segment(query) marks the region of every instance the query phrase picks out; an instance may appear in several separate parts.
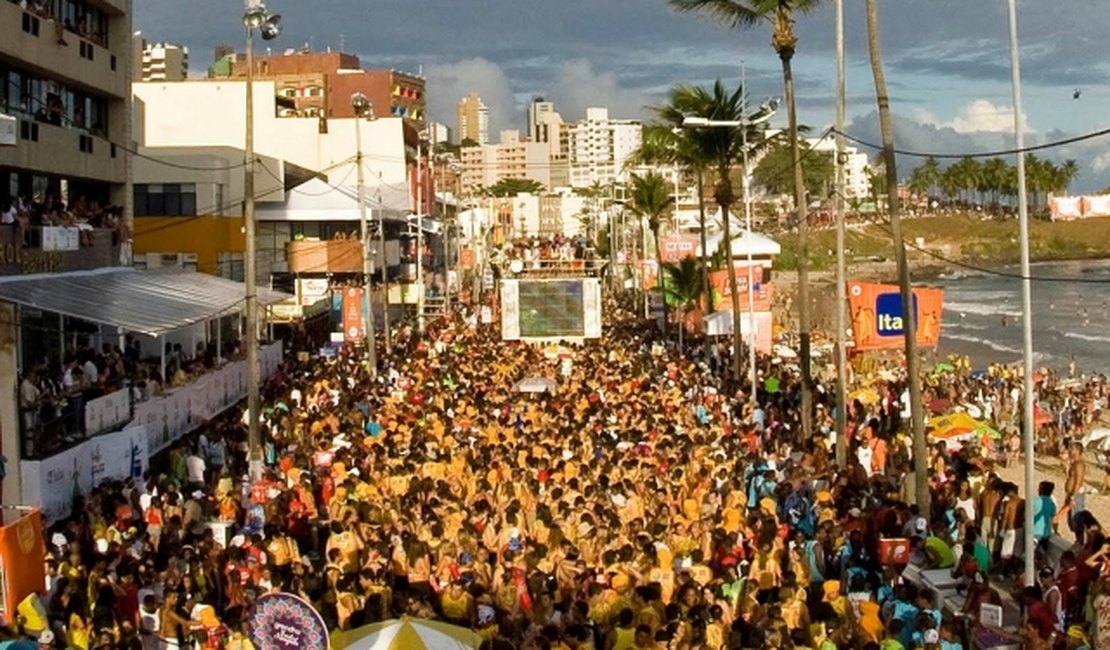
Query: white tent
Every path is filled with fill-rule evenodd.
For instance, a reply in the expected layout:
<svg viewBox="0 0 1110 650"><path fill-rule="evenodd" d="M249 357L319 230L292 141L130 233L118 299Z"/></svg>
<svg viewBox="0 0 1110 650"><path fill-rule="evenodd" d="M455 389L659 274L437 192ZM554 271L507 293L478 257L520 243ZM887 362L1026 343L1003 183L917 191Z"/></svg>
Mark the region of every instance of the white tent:
<svg viewBox="0 0 1110 650"><path fill-rule="evenodd" d="M285 200L258 204L256 209L259 221L356 221L359 217L359 212L357 187L353 184L332 185L319 178L314 178L285 193ZM382 216L390 220L404 220L407 215L412 213L412 198L407 184L368 184L364 190L364 199L368 212L368 218L375 220Z"/></svg>
<svg viewBox="0 0 1110 650"><path fill-rule="evenodd" d="M736 228L732 232L731 250L733 259L747 258L749 251L752 257L761 258L775 256L781 254L781 246L770 237L742 229ZM710 255L716 252L720 246L723 237L723 233L714 233L707 238L707 247ZM696 255L701 257L700 243Z"/></svg>

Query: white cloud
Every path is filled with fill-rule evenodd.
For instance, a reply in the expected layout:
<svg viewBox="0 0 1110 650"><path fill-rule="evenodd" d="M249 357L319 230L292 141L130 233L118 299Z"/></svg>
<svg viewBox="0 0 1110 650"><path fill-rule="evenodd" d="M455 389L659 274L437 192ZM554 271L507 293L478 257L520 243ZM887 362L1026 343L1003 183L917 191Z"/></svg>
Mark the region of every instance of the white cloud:
<svg viewBox="0 0 1110 650"><path fill-rule="evenodd" d="M588 107L607 107L612 118L642 118L646 112L645 106L652 103L647 95L642 92L621 87L615 73L610 72L600 73L596 72L588 60L581 59L564 62L560 65L550 86L550 96L564 120L571 121L583 118Z"/></svg>
<svg viewBox="0 0 1110 650"><path fill-rule="evenodd" d="M425 68L428 92L429 115L431 119L449 125L453 130L457 128L457 103L470 92L477 92L490 110L490 142L498 142L498 131L520 122L517 115L519 109L507 76L499 65L483 58L474 58L446 64L434 64Z"/></svg>
<svg viewBox="0 0 1110 650"><path fill-rule="evenodd" d="M1095 156L1094 156L1091 162L1091 166L1094 171L1101 173L1110 170L1110 153L1101 153Z"/></svg>
<svg viewBox="0 0 1110 650"><path fill-rule="evenodd" d="M961 133L988 132L1012 132L1014 127L1014 109L1010 106L997 106L988 100L984 99L976 99L963 108L959 115L945 125ZM1024 119L1027 133L1031 133L1028 124L1028 115Z"/></svg>

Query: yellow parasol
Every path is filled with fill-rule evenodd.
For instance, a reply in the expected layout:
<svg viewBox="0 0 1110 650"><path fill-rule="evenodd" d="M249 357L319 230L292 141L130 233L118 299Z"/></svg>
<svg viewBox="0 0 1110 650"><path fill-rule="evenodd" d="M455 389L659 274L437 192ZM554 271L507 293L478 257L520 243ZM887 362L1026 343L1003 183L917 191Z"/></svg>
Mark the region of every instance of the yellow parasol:
<svg viewBox="0 0 1110 650"><path fill-rule="evenodd" d="M848 396L850 400L858 401L866 405L873 405L879 402L880 398L879 393L875 390L871 388L860 388L851 392Z"/></svg>
<svg viewBox="0 0 1110 650"><path fill-rule="evenodd" d="M371 624L350 631L334 633L331 637L331 650L476 650L482 642L482 638L475 632L469 629L433 620L401 618Z"/></svg>

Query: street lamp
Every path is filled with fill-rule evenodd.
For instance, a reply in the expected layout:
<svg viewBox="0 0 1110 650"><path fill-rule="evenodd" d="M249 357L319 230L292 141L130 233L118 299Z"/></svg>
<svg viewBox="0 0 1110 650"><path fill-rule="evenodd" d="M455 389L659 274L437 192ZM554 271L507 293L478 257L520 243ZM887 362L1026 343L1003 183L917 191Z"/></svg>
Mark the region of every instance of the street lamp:
<svg viewBox="0 0 1110 650"><path fill-rule="evenodd" d="M351 104L355 114L356 161L357 171L357 195L362 243L362 253L366 327L365 331L366 359L367 370L372 380L377 378L376 342L375 325L371 298L373 267L370 250L371 246L366 210L362 143L361 138L361 120L374 118L372 102L362 92L356 92L351 95Z"/></svg>
<svg viewBox="0 0 1110 650"><path fill-rule="evenodd" d="M252 482L261 481L263 462L259 421L261 410L260 394L261 372L258 355L257 255L254 190L255 158L254 152L253 87L253 32L257 29L264 41L275 39L280 31L281 15L269 14L262 0L245 0L245 7L242 19L246 34L246 67L245 109L246 121L245 130L244 201L243 210L245 242L245 256L244 271L245 277L246 345L248 408L248 443L249 477Z"/></svg>
<svg viewBox="0 0 1110 650"><path fill-rule="evenodd" d="M753 242L751 192L751 173L748 156L748 145L747 134L750 127L767 122L773 117L778 107L778 99L770 99L762 103L758 111L751 115L746 114L739 120L715 120L698 116L686 116L683 121L683 128L741 128L744 205L745 218L748 242L747 251L747 266L748 280L747 285L750 339L749 348L749 377L753 404L757 394L756 349L757 328L755 318L754 280L752 246ZM734 329L738 321L739 297L733 293L732 302ZM733 264L731 245L730 241L728 253L728 264ZM734 336L741 336L741 331L734 331ZM730 215L724 214L721 218L728 219Z"/></svg>

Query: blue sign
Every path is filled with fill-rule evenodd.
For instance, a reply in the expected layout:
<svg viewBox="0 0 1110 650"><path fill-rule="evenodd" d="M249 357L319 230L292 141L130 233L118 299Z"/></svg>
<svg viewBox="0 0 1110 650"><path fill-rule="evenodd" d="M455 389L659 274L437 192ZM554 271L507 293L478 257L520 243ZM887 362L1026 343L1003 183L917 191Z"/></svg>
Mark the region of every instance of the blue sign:
<svg viewBox="0 0 1110 650"><path fill-rule="evenodd" d="M897 292L878 294L875 301L876 329L879 336L889 337L896 336L903 336L904 328L904 320L902 310L901 294ZM917 294L912 296L915 321L918 311Z"/></svg>

